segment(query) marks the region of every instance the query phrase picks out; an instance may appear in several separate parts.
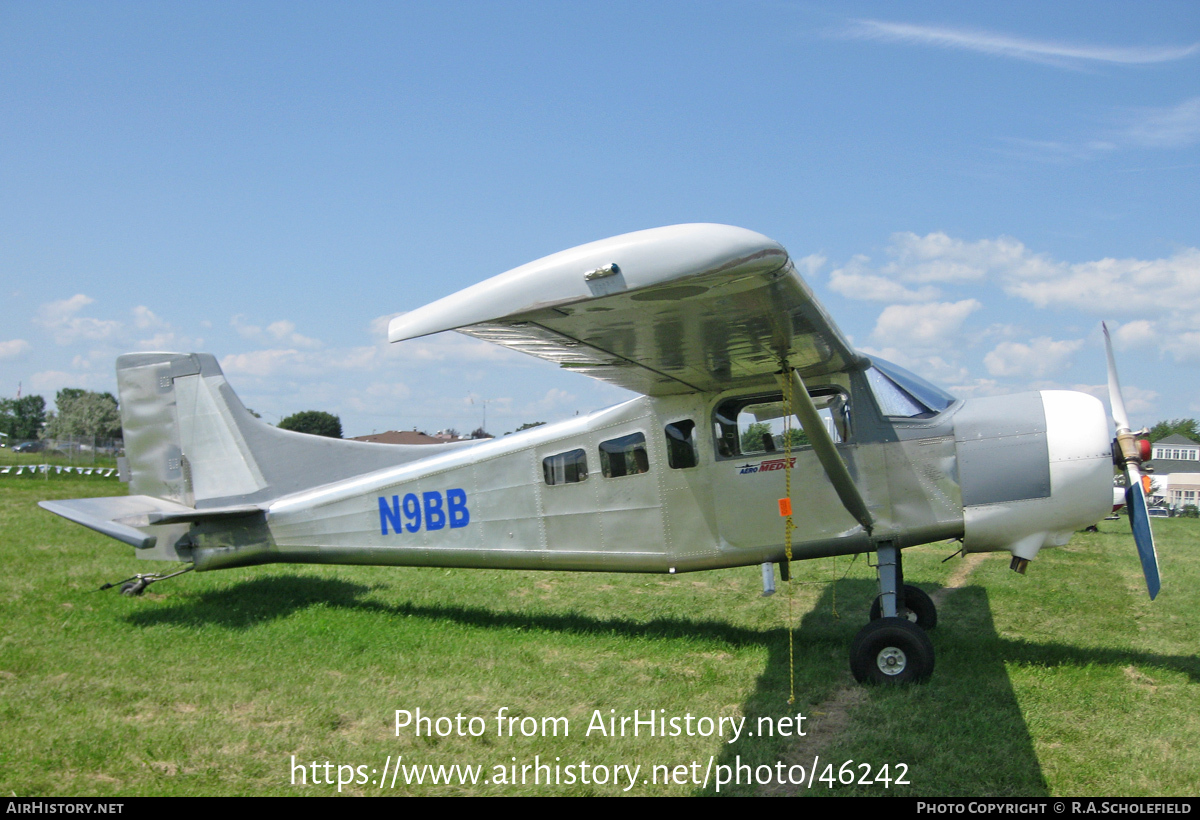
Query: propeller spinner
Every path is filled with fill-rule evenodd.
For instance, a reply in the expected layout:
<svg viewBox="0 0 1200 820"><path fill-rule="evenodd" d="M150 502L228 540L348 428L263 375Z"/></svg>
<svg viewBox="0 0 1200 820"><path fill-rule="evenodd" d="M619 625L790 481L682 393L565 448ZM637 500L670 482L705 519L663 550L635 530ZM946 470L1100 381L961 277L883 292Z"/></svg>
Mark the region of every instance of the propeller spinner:
<svg viewBox="0 0 1200 820"><path fill-rule="evenodd" d="M1116 426L1116 443L1115 456L1127 479L1126 502L1133 533L1149 594L1152 601L1157 595L1161 587L1157 557L1150 525L1141 466L1144 456L1137 440L1130 427L1119 382L1109 332L1102 322L1107 354L1109 396L1113 419Z"/></svg>

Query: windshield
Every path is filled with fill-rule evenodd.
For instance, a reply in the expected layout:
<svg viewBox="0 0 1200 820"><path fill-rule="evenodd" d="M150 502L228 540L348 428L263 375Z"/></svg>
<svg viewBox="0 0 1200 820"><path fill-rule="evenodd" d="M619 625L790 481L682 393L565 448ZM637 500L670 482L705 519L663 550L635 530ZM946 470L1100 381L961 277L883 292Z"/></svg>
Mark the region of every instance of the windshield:
<svg viewBox="0 0 1200 820"><path fill-rule="evenodd" d="M872 357L873 366L867 371L868 380L882 412L887 416L911 418L929 418L944 410L956 401L955 397L907 370L889 362Z"/></svg>

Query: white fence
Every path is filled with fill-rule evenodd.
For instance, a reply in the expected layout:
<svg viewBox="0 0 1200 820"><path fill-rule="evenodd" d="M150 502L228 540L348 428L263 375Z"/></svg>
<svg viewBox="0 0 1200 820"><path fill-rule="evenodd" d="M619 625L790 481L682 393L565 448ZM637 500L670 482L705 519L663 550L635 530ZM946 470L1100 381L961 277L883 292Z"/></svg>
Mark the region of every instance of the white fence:
<svg viewBox="0 0 1200 820"><path fill-rule="evenodd" d="M93 476L99 478L118 478L118 472L116 467L93 467L47 464L9 464L0 466L0 475L24 475L30 477L37 477L48 478L53 475L80 475Z"/></svg>

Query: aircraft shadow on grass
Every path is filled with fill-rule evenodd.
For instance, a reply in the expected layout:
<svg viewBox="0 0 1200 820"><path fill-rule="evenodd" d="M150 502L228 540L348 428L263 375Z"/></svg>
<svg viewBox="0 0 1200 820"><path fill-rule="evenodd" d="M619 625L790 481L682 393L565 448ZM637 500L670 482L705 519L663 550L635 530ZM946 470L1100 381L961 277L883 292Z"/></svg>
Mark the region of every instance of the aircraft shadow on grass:
<svg viewBox="0 0 1200 820"><path fill-rule="evenodd" d="M829 762L839 766L856 753L876 770L884 763L907 763L909 780L919 791L924 772L969 765L973 773L966 778L972 795L1044 796L1049 793L1018 701L1006 670L1009 663L1043 666L1133 666L1174 670L1200 682L1200 658L1190 656L1006 639L996 633L986 589L974 585L956 590L940 606L942 618L932 637L939 651L939 677L916 687L868 687L850 709L842 736L854 735L853 745L825 736L815 748L804 738L770 741L745 737L721 748L718 765L773 766L780 760L808 769L819 754L818 778ZM817 604L799 620L794 640L797 702L789 707L789 650L785 627L761 630L743 628L716 620L659 618L638 622L617 617L603 618L578 613L538 614L449 605L383 604L363 598L373 587L342 580L295 576L252 579L178 604L130 614L127 621L139 627L216 625L233 630L245 630L317 605L377 613L386 617L416 617L491 630L527 630L657 640L713 641L735 648L757 645L768 648L768 661L741 710L751 731L759 717L805 713L811 729L829 706L806 693L840 688L858 692L844 665L842 647L862 622L877 585L867 580L842 580L826 588ZM830 791L818 782L813 792ZM841 617L833 617L835 599Z"/></svg>

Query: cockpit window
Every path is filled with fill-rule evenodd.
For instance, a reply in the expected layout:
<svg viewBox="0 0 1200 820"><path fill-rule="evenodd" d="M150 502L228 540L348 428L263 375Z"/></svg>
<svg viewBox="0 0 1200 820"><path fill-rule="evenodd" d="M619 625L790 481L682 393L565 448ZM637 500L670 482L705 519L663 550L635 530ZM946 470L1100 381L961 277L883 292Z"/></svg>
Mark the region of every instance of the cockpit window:
<svg viewBox="0 0 1200 820"><path fill-rule="evenodd" d="M868 381L882 412L885 416L923 419L937 415L956 401L953 396L903 368L885 361L873 358L873 366L867 371Z"/></svg>
<svg viewBox="0 0 1200 820"><path fill-rule="evenodd" d="M802 428L794 413L785 432L785 414L782 394L774 394L733 398L719 404L714 413L714 432L719 457L730 458L747 455L783 453L788 443L794 448L809 446L809 436ZM826 429L835 443L845 442L850 436L850 408L846 395L839 389L818 388L809 392Z"/></svg>

